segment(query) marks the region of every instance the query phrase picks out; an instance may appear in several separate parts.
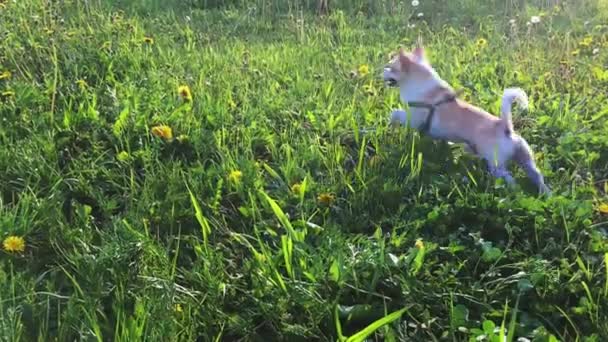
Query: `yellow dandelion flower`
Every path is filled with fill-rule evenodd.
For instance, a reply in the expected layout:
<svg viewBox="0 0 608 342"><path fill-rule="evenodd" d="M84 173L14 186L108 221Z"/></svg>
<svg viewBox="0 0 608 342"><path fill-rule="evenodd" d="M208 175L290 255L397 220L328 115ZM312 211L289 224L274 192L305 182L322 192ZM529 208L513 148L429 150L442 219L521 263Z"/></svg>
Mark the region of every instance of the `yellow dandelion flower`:
<svg viewBox="0 0 608 342"><path fill-rule="evenodd" d="M423 249L424 247L424 241L423 243L422 239L417 239L415 243L415 247L419 249Z"/></svg>
<svg viewBox="0 0 608 342"><path fill-rule="evenodd" d="M577 50L574 50L571 52L572 56L578 56L580 54L580 50L579 49L575 49Z"/></svg>
<svg viewBox="0 0 608 342"><path fill-rule="evenodd" d="M482 48L486 46L487 44L487 40L483 38L481 38L477 40L476 45L478 48Z"/></svg>
<svg viewBox="0 0 608 342"><path fill-rule="evenodd" d="M122 162L123 162L127 161L130 157L129 153L125 151L122 151L117 155L116 159Z"/></svg>
<svg viewBox="0 0 608 342"><path fill-rule="evenodd" d="M143 41L145 42L143 43L150 44L154 44L154 39L151 37L144 37Z"/></svg>
<svg viewBox="0 0 608 342"><path fill-rule="evenodd" d="M335 196L333 194L327 193L323 193L319 195L318 195L317 199L319 203L320 203L327 206L331 205L334 201L335 200Z"/></svg>
<svg viewBox="0 0 608 342"><path fill-rule="evenodd" d="M183 311L182 305L178 303L175 306L175 312L180 313L184 312Z"/></svg>
<svg viewBox="0 0 608 342"><path fill-rule="evenodd" d="M359 75L364 76L368 74L369 74L369 66L367 64L363 64L359 66L358 71Z"/></svg>
<svg viewBox="0 0 608 342"><path fill-rule="evenodd" d="M556 5L555 5L552 10L553 13L556 14L560 12L561 10L560 6Z"/></svg>
<svg viewBox="0 0 608 342"><path fill-rule="evenodd" d="M237 170L234 170L230 172L228 176L229 181L233 183L239 183L241 180L243 175L241 171Z"/></svg>
<svg viewBox="0 0 608 342"><path fill-rule="evenodd" d="M76 84L82 89L86 88L88 85L86 81L82 79L80 79L76 81Z"/></svg>
<svg viewBox="0 0 608 342"><path fill-rule="evenodd" d="M598 209L598 211L604 214L608 214L608 203L603 203L599 205L597 209Z"/></svg>
<svg viewBox="0 0 608 342"><path fill-rule="evenodd" d="M178 142L184 144L182 143L187 143L189 140L189 136L184 134L180 134L177 138L177 140Z"/></svg>
<svg viewBox="0 0 608 342"><path fill-rule="evenodd" d="M300 194L302 190L302 186L301 183L296 183L291 186L291 190L294 194L298 195Z"/></svg>
<svg viewBox="0 0 608 342"><path fill-rule="evenodd" d="M231 109L235 109L237 106L237 105L234 100L230 99L228 102L228 104Z"/></svg>
<svg viewBox="0 0 608 342"><path fill-rule="evenodd" d="M586 36L580 43L579 41L579 45L586 48L591 46L593 42L593 38L589 36Z"/></svg>
<svg viewBox="0 0 608 342"><path fill-rule="evenodd" d="M15 253L16 252L23 252L25 249L25 241L22 237L14 236L8 236L3 242L3 246L6 251L9 252Z"/></svg>
<svg viewBox="0 0 608 342"><path fill-rule="evenodd" d="M159 125L152 128L151 133L155 136L162 138L166 140L169 140L173 138L172 128L166 125Z"/></svg>
<svg viewBox="0 0 608 342"><path fill-rule="evenodd" d="M178 92L180 97L186 101L188 101L188 102L192 101L192 96L190 88L186 85L182 85L178 87Z"/></svg>
<svg viewBox="0 0 608 342"><path fill-rule="evenodd" d="M10 71L5 71L1 73L0 74L0 80L7 79L11 78L12 75Z"/></svg>
<svg viewBox="0 0 608 342"><path fill-rule="evenodd" d="M369 163L371 167L377 166L381 163L382 159L379 155L374 155L369 159Z"/></svg>
<svg viewBox="0 0 608 342"><path fill-rule="evenodd" d="M376 90L373 85L374 84L367 84L363 86L363 91L364 89L365 93L371 96L375 95L376 94Z"/></svg>

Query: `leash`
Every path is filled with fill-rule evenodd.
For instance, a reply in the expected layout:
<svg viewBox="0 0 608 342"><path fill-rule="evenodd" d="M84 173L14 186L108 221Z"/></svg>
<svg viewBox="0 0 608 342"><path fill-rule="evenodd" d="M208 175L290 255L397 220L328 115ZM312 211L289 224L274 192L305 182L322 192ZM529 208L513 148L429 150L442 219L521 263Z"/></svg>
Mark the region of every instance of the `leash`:
<svg viewBox="0 0 608 342"><path fill-rule="evenodd" d="M447 97L436 102L431 104L423 102L412 101L407 103L409 107L420 108L424 108L430 110L425 120L418 130L422 133L425 134L429 132L431 127L432 120L434 116L437 107L443 104L455 101L458 97L460 95L464 92L464 89L460 89Z"/></svg>

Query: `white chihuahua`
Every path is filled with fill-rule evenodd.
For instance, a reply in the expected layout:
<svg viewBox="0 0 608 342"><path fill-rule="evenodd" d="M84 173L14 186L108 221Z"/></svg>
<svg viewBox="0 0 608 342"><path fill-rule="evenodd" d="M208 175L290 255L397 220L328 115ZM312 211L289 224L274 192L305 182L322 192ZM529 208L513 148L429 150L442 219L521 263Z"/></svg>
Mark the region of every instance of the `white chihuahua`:
<svg viewBox="0 0 608 342"><path fill-rule="evenodd" d="M466 150L479 156L487 162L489 170L493 176L503 178L508 185L516 183L507 169L507 163L512 159L525 170L528 176L539 187L539 192L549 194L551 190L545 185L543 177L535 164L532 151L526 141L514 132L511 117L511 104L516 100L522 108L528 108L528 101L525 92L518 88L505 89L502 99L500 118L492 115L481 109L459 99L451 87L437 73L431 66L426 57L423 48L419 46L411 53L407 53L400 49L399 54L384 69L383 78L389 85L399 87L401 100L410 107L410 116L403 110L394 110L391 114L390 125L406 124L434 138L465 144Z"/></svg>

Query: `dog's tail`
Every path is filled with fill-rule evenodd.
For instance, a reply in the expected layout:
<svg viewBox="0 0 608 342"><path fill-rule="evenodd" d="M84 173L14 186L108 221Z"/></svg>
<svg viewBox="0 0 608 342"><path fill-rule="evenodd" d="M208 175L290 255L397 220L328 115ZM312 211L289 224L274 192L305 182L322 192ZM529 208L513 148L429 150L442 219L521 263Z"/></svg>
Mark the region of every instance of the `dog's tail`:
<svg viewBox="0 0 608 342"><path fill-rule="evenodd" d="M511 117L511 113L512 103L516 100L522 109L528 108L528 99L526 93L522 89L518 88L506 88L502 97L501 108L501 119L506 122L510 127L512 118Z"/></svg>

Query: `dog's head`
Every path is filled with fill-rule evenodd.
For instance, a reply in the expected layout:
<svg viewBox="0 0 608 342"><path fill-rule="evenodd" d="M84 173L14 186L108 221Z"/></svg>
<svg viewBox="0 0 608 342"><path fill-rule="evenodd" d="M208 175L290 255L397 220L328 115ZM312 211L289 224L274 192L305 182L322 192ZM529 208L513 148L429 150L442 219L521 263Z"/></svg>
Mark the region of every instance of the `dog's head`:
<svg viewBox="0 0 608 342"><path fill-rule="evenodd" d="M425 55L424 49L419 46L414 49L413 52L406 52L402 49L400 49L398 55L395 57L385 66L383 74L384 81L390 86L398 86L400 87L407 83L424 80L433 75L433 71Z"/></svg>

